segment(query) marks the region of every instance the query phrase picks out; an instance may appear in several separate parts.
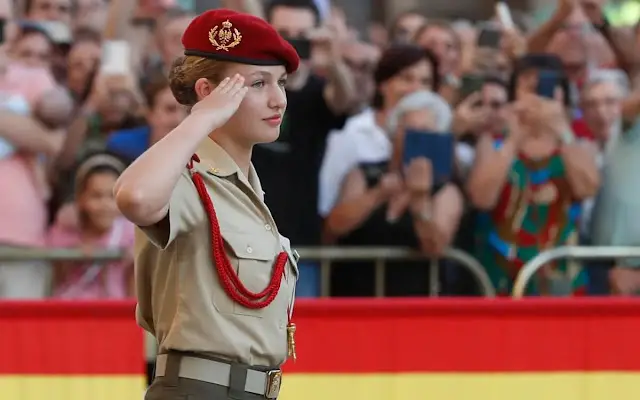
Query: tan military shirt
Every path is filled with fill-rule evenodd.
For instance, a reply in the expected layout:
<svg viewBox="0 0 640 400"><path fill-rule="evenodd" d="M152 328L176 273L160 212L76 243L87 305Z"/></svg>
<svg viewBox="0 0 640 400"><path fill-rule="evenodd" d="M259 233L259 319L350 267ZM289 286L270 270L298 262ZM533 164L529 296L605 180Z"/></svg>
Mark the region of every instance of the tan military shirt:
<svg viewBox="0 0 640 400"><path fill-rule="evenodd" d="M288 240L279 234L274 221L264 202L264 194L253 165L247 180L229 155L212 140L206 139L197 151L200 161L194 165L203 177L217 214L228 257L244 285L255 293L266 288L270 280L276 256L283 250L290 255L278 296L268 307L261 309L247 309L231 300L221 285L212 258L210 225L198 194L186 167L171 197L168 221L136 230L135 268L138 303L136 315L139 324L157 337L160 354L170 349L206 353L251 365L278 366L285 361L287 349L286 334L289 308L293 308L294 292L298 271Z"/></svg>

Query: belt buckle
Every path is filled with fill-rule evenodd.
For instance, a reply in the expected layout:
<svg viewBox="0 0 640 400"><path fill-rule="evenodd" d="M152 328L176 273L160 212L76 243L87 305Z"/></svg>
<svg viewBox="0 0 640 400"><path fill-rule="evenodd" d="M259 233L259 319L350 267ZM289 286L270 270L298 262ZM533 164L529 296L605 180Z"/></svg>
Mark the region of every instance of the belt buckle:
<svg viewBox="0 0 640 400"><path fill-rule="evenodd" d="M268 399L277 399L280 390L282 379L282 370L271 370L266 373L266 377L267 377L266 381L265 396Z"/></svg>

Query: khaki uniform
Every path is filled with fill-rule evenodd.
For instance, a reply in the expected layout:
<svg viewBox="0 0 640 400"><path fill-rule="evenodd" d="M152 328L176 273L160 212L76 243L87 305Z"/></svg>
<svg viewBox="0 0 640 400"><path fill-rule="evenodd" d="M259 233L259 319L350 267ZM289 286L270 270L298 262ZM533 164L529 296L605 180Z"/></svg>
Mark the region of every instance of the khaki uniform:
<svg viewBox="0 0 640 400"><path fill-rule="evenodd" d="M160 354L173 350L193 352L253 366L279 367L287 357L287 338L288 310L293 308L295 287L298 271L288 240L279 234L274 221L264 202L264 194L255 170L251 167L248 179L244 177L238 167L228 154L211 139L205 139L197 152L201 162L193 164L203 177L218 218L228 257L243 284L251 291L259 292L269 284L275 259L281 251L286 251L289 257L278 295L268 307L261 309L247 309L232 300L221 285L212 257L212 247L209 221L190 175L186 168L172 194L168 219L152 227L139 228L136 234L135 263L138 304L136 315L138 323L158 339Z"/></svg>

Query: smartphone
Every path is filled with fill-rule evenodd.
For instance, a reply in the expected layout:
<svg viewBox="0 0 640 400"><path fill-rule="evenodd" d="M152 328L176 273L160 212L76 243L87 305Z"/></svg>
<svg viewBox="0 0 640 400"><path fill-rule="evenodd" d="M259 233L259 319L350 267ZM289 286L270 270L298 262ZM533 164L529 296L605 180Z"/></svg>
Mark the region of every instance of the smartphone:
<svg viewBox="0 0 640 400"><path fill-rule="evenodd" d="M509 6L503 1L498 1L495 6L496 15L499 21L504 28L508 30L512 30L515 29L515 25L513 21Z"/></svg>
<svg viewBox="0 0 640 400"><path fill-rule="evenodd" d="M463 100L471 94L475 92L480 91L484 82L483 77L478 75L464 75L461 80L460 93L460 99Z"/></svg>
<svg viewBox="0 0 640 400"><path fill-rule="evenodd" d="M442 184L448 182L453 174L454 158L454 136L450 133L446 133L423 131L409 129L405 131L403 158L403 164L408 165L414 158L424 157L431 161L433 170L433 184Z"/></svg>
<svg viewBox="0 0 640 400"><path fill-rule="evenodd" d="M130 72L131 62L131 50L128 42L120 40L113 40L109 41L105 41L103 45L100 69L100 73L108 75L123 75Z"/></svg>
<svg viewBox="0 0 640 400"><path fill-rule="evenodd" d="M555 95L556 88L560 86L560 74L556 71L549 71L541 70L538 75L537 94L542 97L553 99Z"/></svg>
<svg viewBox="0 0 640 400"><path fill-rule="evenodd" d="M501 39L502 33L499 27L489 26L482 27L478 36L477 43L477 47L499 48L500 43Z"/></svg>
<svg viewBox="0 0 640 400"><path fill-rule="evenodd" d="M36 23L47 33L47 34L55 44L71 44L73 41L73 35L71 30L68 25L59 21L40 21Z"/></svg>
<svg viewBox="0 0 640 400"><path fill-rule="evenodd" d="M309 60L311 57L311 42L309 39L301 38L287 38L287 40L294 48L297 52L300 59L305 60Z"/></svg>
<svg viewBox="0 0 640 400"><path fill-rule="evenodd" d="M0 44L4 44L5 40L5 36L6 22L7 22L5 18L0 18Z"/></svg>

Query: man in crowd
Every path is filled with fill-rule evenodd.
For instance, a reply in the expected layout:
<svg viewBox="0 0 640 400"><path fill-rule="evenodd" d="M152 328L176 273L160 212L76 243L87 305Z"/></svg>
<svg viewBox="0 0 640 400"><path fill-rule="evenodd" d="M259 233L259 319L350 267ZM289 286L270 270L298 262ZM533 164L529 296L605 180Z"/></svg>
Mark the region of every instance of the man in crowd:
<svg viewBox="0 0 640 400"><path fill-rule="evenodd" d="M302 59L300 68L288 78L286 85L288 104L279 139L276 143L260 146L254 149L253 161L261 176L266 202L269 206L280 229L297 246L311 246L320 244L321 221L316 208L318 193L318 175L325 148L326 138L330 131L341 127L347 115L358 104L352 75L341 55L340 40L329 26L322 26L319 12L312 0L273 0L266 8L266 17L279 33L296 45ZM317 272L313 266L308 268L304 266L301 275L302 283L298 294L317 294ZM325 77L318 76L312 68L312 56L321 59L324 65L315 62L314 67L323 70ZM311 281L309 290L305 290L307 279Z"/></svg>

